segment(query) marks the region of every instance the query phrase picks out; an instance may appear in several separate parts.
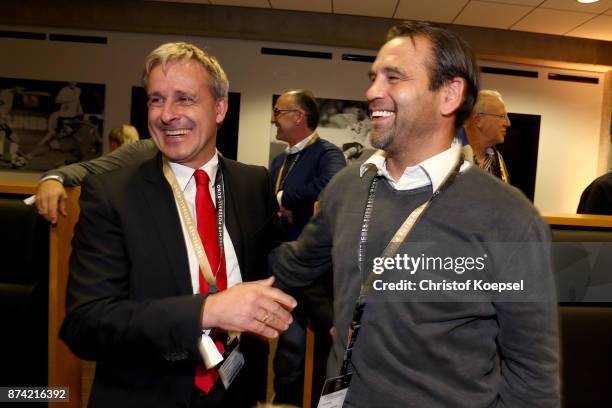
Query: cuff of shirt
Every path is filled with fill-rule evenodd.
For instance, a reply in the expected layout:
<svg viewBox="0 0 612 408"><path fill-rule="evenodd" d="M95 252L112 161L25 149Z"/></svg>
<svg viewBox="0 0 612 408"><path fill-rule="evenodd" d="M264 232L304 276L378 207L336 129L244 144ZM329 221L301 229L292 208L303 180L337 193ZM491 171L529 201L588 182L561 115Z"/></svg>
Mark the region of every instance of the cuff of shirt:
<svg viewBox="0 0 612 408"><path fill-rule="evenodd" d="M282 200L283 190L282 190L278 192L276 196L279 207L283 207L282 202Z"/></svg>
<svg viewBox="0 0 612 408"><path fill-rule="evenodd" d="M60 175L49 175L42 178L38 181L38 184L40 184L45 181L48 180L55 180L59 182L63 185L64 184L64 180L62 176Z"/></svg>
<svg viewBox="0 0 612 408"><path fill-rule="evenodd" d="M206 369L210 369L214 367L222 361L223 361L223 356L219 351L213 339L209 336L203 333L201 336L198 346L199 351L203 360Z"/></svg>

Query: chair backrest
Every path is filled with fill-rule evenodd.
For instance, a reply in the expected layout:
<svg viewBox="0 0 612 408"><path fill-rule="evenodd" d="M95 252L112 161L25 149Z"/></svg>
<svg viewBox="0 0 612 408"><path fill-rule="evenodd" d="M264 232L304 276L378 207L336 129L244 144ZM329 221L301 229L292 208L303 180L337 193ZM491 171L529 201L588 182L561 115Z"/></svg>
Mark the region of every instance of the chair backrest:
<svg viewBox="0 0 612 408"><path fill-rule="evenodd" d="M49 227L47 222L38 216L35 209L24 204L22 195L1 195L0 200L0 223L2 230L0 237L0 319L3 327L3 333L0 337L0 359L2 363L0 371L0 386L47 386L48 273L49 249Z"/></svg>
<svg viewBox="0 0 612 408"><path fill-rule="evenodd" d="M0 237L0 283L13 283L20 284L33 283L47 280L48 272L49 246L49 224L38 216L34 208L23 203L21 196L13 197L0 197L0 223L2 230Z"/></svg>
<svg viewBox="0 0 612 408"><path fill-rule="evenodd" d="M612 249L612 216L595 216L573 215L564 220L560 218L548 218L551 228L553 243L553 260L559 293L560 303L559 307L562 399L564 407L587 407L612 406Z"/></svg>
<svg viewBox="0 0 612 408"><path fill-rule="evenodd" d="M563 406L567 408L574 407L597 407L612 406L612 305L602 306L585 304L580 306L567 306L561 305L559 308L560 314L561 374Z"/></svg>

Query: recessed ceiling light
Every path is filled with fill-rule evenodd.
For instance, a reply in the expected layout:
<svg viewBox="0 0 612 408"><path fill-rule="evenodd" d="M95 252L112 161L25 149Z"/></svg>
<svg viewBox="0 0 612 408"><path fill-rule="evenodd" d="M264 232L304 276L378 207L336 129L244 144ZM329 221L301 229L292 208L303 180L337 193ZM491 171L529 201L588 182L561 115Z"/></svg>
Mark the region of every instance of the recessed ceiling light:
<svg viewBox="0 0 612 408"><path fill-rule="evenodd" d="M579 3L588 4L597 2L600 0L575 0Z"/></svg>

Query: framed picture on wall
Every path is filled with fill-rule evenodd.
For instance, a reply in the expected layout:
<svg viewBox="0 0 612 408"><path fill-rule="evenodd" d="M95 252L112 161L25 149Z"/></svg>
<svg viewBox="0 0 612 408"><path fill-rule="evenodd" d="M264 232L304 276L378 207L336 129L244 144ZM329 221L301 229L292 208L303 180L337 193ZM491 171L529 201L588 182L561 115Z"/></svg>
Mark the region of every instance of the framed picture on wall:
<svg viewBox="0 0 612 408"><path fill-rule="evenodd" d="M368 104L364 101L360 101L325 98L316 98L319 107L320 117L317 132L321 137L338 146L343 152L348 162L363 162L376 150L369 144L368 135L372 125L368 115ZM287 144L276 140L276 126L272 124L270 135L270 151L269 162L286 148ZM277 100L280 95L272 95L271 111Z"/></svg>
<svg viewBox="0 0 612 408"><path fill-rule="evenodd" d="M338 146L343 152L348 163L354 162L363 163L375 150L369 142L369 133L372 125L368 115L368 104L364 101L358 101L335 99L316 98L319 107L320 117L317 132L321 137ZM507 165L511 184L520 189L533 203L535 192L535 184L537 167L540 125L541 119L540 115L508 113L512 126L508 128L505 142L497 147L501 152ZM270 144L269 165L274 158L285 150L287 144L276 139L277 130L276 126L272 124L270 134ZM272 95L271 112L275 104L280 95Z"/></svg>
<svg viewBox="0 0 612 408"><path fill-rule="evenodd" d="M0 169L11 169L19 171L44 171L63 165L94 158L100 155L102 147L102 137L104 117L105 85L72 81L53 81L7 78L0 78Z"/></svg>

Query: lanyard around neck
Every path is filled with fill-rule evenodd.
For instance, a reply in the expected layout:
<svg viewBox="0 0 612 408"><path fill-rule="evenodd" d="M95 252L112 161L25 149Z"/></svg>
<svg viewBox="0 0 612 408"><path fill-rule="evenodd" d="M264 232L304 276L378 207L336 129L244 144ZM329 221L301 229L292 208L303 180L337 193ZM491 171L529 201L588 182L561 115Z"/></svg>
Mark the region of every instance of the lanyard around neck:
<svg viewBox="0 0 612 408"><path fill-rule="evenodd" d="M460 150L459 157L457 163L454 167L447 175L442 183L429 199L411 212L395 233L392 239L386 246L381 256L383 257L393 257L401 245L414 229L415 226L436 198L453 183L463 163L463 156ZM366 297L377 275L371 272L365 282L361 286L360 292L353 313L353 317L349 329L347 344L341 369L340 375L344 375L348 374L352 351L353 346L359 332L361 323L361 318L366 305ZM368 234L379 177L375 175L372 179L369 190L362 223L358 252L358 266L360 279L362 278L367 247Z"/></svg>
<svg viewBox="0 0 612 408"><path fill-rule="evenodd" d="M167 159L163 157L163 172L166 179L170 185L174 197L181 215L183 227L187 232L198 261L202 275L211 288L216 290L216 280L211 268L203 246L197 230L197 226L194 222L181 189L178 183L175 175L168 163ZM217 231L220 259L219 265L217 271L218 273L224 258L223 234L224 216L224 192L222 166L220 160L215 179L215 196L217 219Z"/></svg>
<svg viewBox="0 0 612 408"><path fill-rule="evenodd" d="M280 168L276 179L275 188L275 194L278 194L279 191L283 189L285 181L293 169L295 165L299 159L303 151L304 150L311 145L318 139L318 135L314 134L310 141L308 142L306 146L297 153L295 159L291 163L285 175L284 170L289 154L286 155Z"/></svg>

